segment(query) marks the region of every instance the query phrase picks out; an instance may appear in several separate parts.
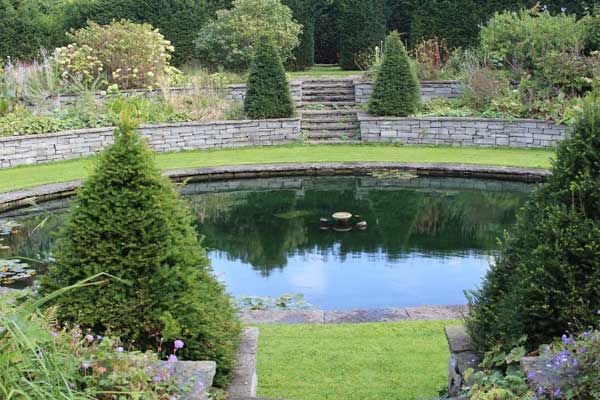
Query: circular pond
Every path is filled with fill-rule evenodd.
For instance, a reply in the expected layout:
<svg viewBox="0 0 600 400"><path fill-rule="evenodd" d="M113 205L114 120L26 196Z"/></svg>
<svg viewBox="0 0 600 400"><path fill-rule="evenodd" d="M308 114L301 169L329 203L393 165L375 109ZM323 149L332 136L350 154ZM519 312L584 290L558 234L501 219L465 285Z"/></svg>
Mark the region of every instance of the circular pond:
<svg viewBox="0 0 600 400"><path fill-rule="evenodd" d="M533 185L515 182L450 178L412 178L390 175L351 177L294 177L234 180L191 184L182 189L196 217L196 227L208 252L215 273L233 296L279 297L283 294L302 294L307 302L321 309L341 309L465 304L464 291L476 288L486 272L498 247L497 239L514 220L517 209L523 204ZM37 259L51 259L51 247L55 233L66 217L68 200L60 200L0 216L0 259L16 256ZM331 217L336 212L351 212L352 218L340 228ZM14 280L7 269L0 277L6 283Z"/></svg>

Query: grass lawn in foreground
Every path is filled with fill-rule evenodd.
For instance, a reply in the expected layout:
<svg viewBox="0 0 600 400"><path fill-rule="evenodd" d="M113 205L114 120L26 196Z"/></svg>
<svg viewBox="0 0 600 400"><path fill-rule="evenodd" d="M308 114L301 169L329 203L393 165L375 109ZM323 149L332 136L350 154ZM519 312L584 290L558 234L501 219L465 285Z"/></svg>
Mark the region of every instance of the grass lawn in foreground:
<svg viewBox="0 0 600 400"><path fill-rule="evenodd" d="M339 325L260 325L258 364L258 396L263 397L296 400L392 400L432 399L447 385L448 348L443 330L444 326L460 323L456 321L409 321L397 323L345 324Z"/></svg>
<svg viewBox="0 0 600 400"><path fill-rule="evenodd" d="M331 67L321 67L315 66L303 71L296 71L287 73L289 79L312 78L344 78L352 76L358 76L364 73L361 71L352 71L342 70L339 66Z"/></svg>
<svg viewBox="0 0 600 400"><path fill-rule="evenodd" d="M309 162L362 161L455 163L548 168L550 165L550 157L554 154L553 150L542 150L499 148L474 148L374 145L298 145L283 146L180 152L157 154L157 163L162 170L227 165ZM86 177L93 163L93 158L75 160L4 169L0 169L0 192L4 192L38 186L44 184L70 181Z"/></svg>

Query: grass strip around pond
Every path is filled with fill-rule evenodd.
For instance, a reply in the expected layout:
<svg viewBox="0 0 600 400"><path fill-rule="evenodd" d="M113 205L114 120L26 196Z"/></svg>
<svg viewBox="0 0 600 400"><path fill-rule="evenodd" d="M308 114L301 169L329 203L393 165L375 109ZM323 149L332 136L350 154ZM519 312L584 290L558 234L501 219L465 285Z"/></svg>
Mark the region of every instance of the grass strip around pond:
<svg viewBox="0 0 600 400"><path fill-rule="evenodd" d="M260 325L258 360L258 396L294 400L331 400L336 399L359 400L411 400L435 398L446 385L449 353L444 333L444 326L457 324L457 321L406 321L408 322L328 325Z"/></svg>
<svg viewBox="0 0 600 400"><path fill-rule="evenodd" d="M550 158L555 153L551 149L476 148L379 145L303 145L299 144L273 147L256 147L233 149L178 152L157 154L157 163L162 170L229 165L316 162L356 162L365 161L443 163L456 163L534 168L549 168ZM94 158L81 159L4 169L0 169L0 193L52 183L66 182L87 177Z"/></svg>

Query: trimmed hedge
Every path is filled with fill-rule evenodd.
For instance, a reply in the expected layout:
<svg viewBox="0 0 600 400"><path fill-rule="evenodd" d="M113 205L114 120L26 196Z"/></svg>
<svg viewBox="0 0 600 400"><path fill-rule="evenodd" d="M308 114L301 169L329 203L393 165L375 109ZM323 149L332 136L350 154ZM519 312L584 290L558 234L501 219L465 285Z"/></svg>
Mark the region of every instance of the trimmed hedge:
<svg viewBox="0 0 600 400"><path fill-rule="evenodd" d="M420 86L417 77L411 67L407 52L400 40L400 35L396 32L392 32L386 40L383 61L374 84L373 91L369 104L369 112L374 115L379 116L392 116L405 117L415 113L419 107L420 99Z"/></svg>
<svg viewBox="0 0 600 400"><path fill-rule="evenodd" d="M125 115L115 133L115 142L100 155L93 173L79 190L53 253L57 261L41 279L41 292L46 294L102 272L110 274L125 281L110 279L103 285L94 285L64 293L56 299L58 320L63 323L77 323L95 333L119 336L127 346L142 350L171 348L174 339L182 339L186 344L179 355L185 359L198 360L215 360L217 364L216 384L222 386L226 384L232 371L241 329L233 306L223 287L212 275L204 249L200 246L188 206L156 167L152 152L133 129L132 117Z"/></svg>
<svg viewBox="0 0 600 400"><path fill-rule="evenodd" d="M600 104L596 95L585 100L584 112L574 127L571 138L559 144L551 176L545 184L536 190L518 215L517 222L505 236L500 254L485 279L481 289L469 293L470 314L466 322L468 330L478 349L486 351L500 343L506 351L515 345L521 336L526 336L528 347L534 349L541 344L549 343L566 332L581 332L599 322L600 298Z"/></svg>
<svg viewBox="0 0 600 400"><path fill-rule="evenodd" d="M294 115L295 109L283 64L274 45L270 40L263 38L258 45L250 71L244 103L244 110L247 116L252 119L261 119L288 118Z"/></svg>
<svg viewBox="0 0 600 400"><path fill-rule="evenodd" d="M338 0L340 5L339 34L340 45L339 49L340 53L340 58L339 63L341 68L347 70L355 70L359 69L355 61L356 56L362 52L367 52L372 51L375 46L379 46L385 39L386 32L385 9L383 0Z"/></svg>
<svg viewBox="0 0 600 400"><path fill-rule="evenodd" d="M315 55L315 16L313 0L282 0L282 4L286 5L292 10L294 19L302 26L302 32L299 36L300 44L294 51L294 59L289 61L287 65L288 69L297 71L306 69L314 65Z"/></svg>

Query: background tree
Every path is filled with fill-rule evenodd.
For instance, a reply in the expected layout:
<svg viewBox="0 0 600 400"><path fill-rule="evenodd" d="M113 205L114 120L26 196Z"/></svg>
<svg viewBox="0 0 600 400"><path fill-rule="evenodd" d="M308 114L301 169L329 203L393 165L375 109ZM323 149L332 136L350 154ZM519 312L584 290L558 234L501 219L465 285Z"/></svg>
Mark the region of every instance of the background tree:
<svg viewBox="0 0 600 400"><path fill-rule="evenodd" d="M231 70L243 71L249 68L258 42L264 37L269 38L277 49L282 60L287 61L292 55L293 50L300 44L298 36L302 31L302 26L294 21L290 8L281 4L280 0L234 0L232 9L218 11L216 20L209 22L200 32L195 43L201 60L215 68L221 66Z"/></svg>
<svg viewBox="0 0 600 400"><path fill-rule="evenodd" d="M206 255L191 224L192 220L188 207L166 178L162 177L154 162L153 153L134 131L131 116L123 112L120 125L115 132L115 142L101 154L94 171L78 192L54 252L56 262L42 279L41 292L48 293L103 272L128 280L129 285L114 281L102 286L92 286L68 292L56 299L58 319L62 322L76 323L97 333L109 332L126 340L127 344L141 350L160 348L163 339L162 349L172 346L173 339L183 339L186 344L180 353L184 358L196 360L215 360L218 366L216 384L225 385L232 370L240 330L235 311L221 284L212 276Z"/></svg>
<svg viewBox="0 0 600 400"><path fill-rule="evenodd" d="M299 36L300 43L293 53L293 55L287 63L288 69L293 70L303 70L314 65L315 53L315 13L313 0L284 0L281 2L292 10L294 19L302 26L302 31Z"/></svg>
<svg viewBox="0 0 600 400"><path fill-rule="evenodd" d="M595 323L600 305L600 104L596 95L590 96L585 101L584 112L572 131L572 136L559 145L551 176L545 184L536 190L518 216L517 223L505 236L500 254L485 279L482 288L470 293L469 300L471 307L467 327L474 342L480 350L488 350L500 342L507 350L521 335L526 335L529 346L533 348L567 332L583 331Z"/></svg>
<svg viewBox="0 0 600 400"><path fill-rule="evenodd" d="M372 95L369 104L369 112L374 115L383 116L395 116L404 117L412 114L416 112L419 106L420 100L420 86L417 77L410 65L408 55L404 46L400 40L400 36L398 32L392 32L387 38L385 42L384 56L382 64L375 81Z"/></svg>
<svg viewBox="0 0 600 400"><path fill-rule="evenodd" d="M287 118L291 117L294 113L294 103L291 95L284 68L280 58L274 45L269 38L262 38L258 45L248 79L246 96L244 102L244 111L248 117L254 119Z"/></svg>

